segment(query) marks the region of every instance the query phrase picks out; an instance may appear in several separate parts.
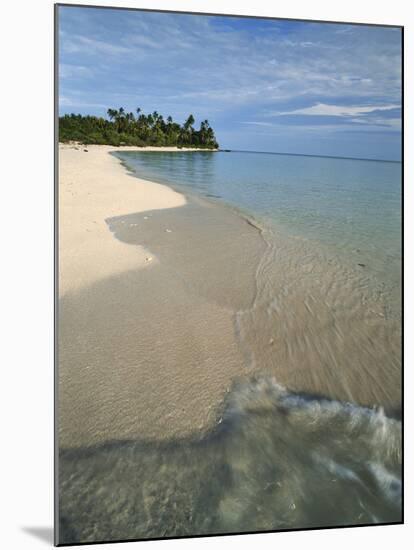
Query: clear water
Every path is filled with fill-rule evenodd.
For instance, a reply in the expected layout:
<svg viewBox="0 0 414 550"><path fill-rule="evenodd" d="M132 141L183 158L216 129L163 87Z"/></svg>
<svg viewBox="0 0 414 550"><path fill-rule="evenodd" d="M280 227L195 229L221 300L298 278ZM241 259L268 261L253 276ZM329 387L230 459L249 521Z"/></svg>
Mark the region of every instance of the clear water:
<svg viewBox="0 0 414 550"><path fill-rule="evenodd" d="M223 417L216 430L208 438L157 443L148 441L113 442L99 447L64 451L60 455L60 542L70 543L244 532L401 522L401 423L381 413L350 405L291 394L272 380L259 380L234 388L229 397Z"/></svg>
<svg viewBox="0 0 414 550"><path fill-rule="evenodd" d="M241 152L191 152L173 153L149 152L123 152L115 154L141 177L200 194L211 199L219 200L239 209L255 219L286 233L312 240L329 248L330 252L355 265L360 264L379 281L393 287L396 296L400 291L401 255L401 164L397 162L372 161L352 159Z"/></svg>
<svg viewBox="0 0 414 550"><path fill-rule="evenodd" d="M401 509L400 334L398 315L400 290L401 244L401 167L400 163L233 152L133 153L120 152L115 154L139 177L171 185L178 190L224 203L257 221L267 246L257 268L254 303L234 312L234 330L246 360L246 376L229 390L213 431L202 436L160 442L152 440L113 441L85 448L61 449L59 479L60 543L70 543L205 534L401 522ZM126 230L126 242L140 244L144 234L140 219L134 218ZM128 225L126 218L117 222ZM156 232L157 217L153 212Z"/></svg>

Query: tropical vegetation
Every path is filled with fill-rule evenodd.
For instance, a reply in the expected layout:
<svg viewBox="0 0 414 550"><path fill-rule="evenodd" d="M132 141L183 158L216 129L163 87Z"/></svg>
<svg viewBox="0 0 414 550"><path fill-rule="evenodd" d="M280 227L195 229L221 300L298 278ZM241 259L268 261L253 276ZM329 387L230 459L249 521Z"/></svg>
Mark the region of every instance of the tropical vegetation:
<svg viewBox="0 0 414 550"><path fill-rule="evenodd" d="M67 114L59 118L59 142L77 141L86 144L106 144L116 146L124 145L145 146L168 146L206 148L219 148L214 132L207 119L202 121L198 130L194 128L195 119L191 113L182 125L173 121L171 116L165 118L156 111L150 114L144 114L140 108L136 108L136 115L132 112L126 112L122 107L117 110L110 108L107 112L107 118L87 115L73 114Z"/></svg>

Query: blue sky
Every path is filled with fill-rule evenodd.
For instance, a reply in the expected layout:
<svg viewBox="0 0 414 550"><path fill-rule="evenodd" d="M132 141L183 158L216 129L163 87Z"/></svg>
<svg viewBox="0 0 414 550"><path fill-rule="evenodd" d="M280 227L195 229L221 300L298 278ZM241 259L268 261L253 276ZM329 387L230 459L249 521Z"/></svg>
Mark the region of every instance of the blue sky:
<svg viewBox="0 0 414 550"><path fill-rule="evenodd" d="M132 112L139 106L146 112L156 111L182 122L192 112L197 123L208 117L222 148L373 158L400 160L401 134L401 30L394 28L257 19L69 7L59 7L59 108L61 114L74 112L104 116L108 107L122 107Z"/></svg>

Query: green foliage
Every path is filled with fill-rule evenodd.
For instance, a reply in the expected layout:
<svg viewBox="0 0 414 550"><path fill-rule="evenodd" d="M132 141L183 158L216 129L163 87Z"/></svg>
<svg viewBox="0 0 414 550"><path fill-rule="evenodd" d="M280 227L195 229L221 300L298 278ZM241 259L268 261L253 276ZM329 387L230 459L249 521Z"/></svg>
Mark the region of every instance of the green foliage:
<svg viewBox="0 0 414 550"><path fill-rule="evenodd" d="M112 108L107 111L108 119L89 115L85 116L72 114L59 117L59 141L63 142L74 141L91 144L106 144L116 146L124 145L143 146L149 145L156 146L169 146L203 148L210 149L219 147L214 132L207 119L201 122L199 130L194 130L195 119L191 113L182 126L174 121L170 115L166 120L156 111L146 116L139 107L136 111L136 116L133 112L127 113L122 107L118 110Z"/></svg>

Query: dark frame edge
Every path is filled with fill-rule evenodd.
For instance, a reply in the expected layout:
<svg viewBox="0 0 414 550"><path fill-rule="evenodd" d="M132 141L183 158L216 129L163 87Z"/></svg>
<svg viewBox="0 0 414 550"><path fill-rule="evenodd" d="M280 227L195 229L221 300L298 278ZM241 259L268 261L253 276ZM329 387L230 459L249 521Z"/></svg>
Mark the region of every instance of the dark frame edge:
<svg viewBox="0 0 414 550"><path fill-rule="evenodd" d="M54 496L54 502L53 506L54 514L53 520L54 546L59 546L59 460L58 437L58 276L59 272L58 255L59 200L58 193L58 176L59 170L58 161L59 101L59 78L59 4L55 3L53 12L54 24L54 40L53 61L54 73L53 77L54 113L54 180L53 185L54 207L54 254L53 267L54 271L53 275L54 279L54 347L53 351L54 357L54 372L53 376L54 390Z"/></svg>
<svg viewBox="0 0 414 550"><path fill-rule="evenodd" d="M124 543L164 541L177 540L215 538L220 538L233 536L266 535L270 535L280 533L288 533L336 530L367 528L376 528L397 526L404 524L403 520L396 522L388 522L377 524L370 523L368 524L346 525L317 527L294 528L275 530L250 531L202 534L176 536L156 537L146 538L93 541L70 543L61 543L55 546L62 547L89 546L101 544L113 544Z"/></svg>
<svg viewBox="0 0 414 550"><path fill-rule="evenodd" d="M405 95L404 90L405 80L404 59L405 61L404 42L404 25L401 28L401 117L401 252L401 304L402 306L401 327L401 394L402 402L401 413L402 447L402 476L401 480L402 491L401 496L402 500L401 511L401 523L405 525L405 459L405 434L404 430L405 422L405 396L404 392L405 374L405 364L404 341L405 330L404 309L404 287L405 283L404 268L404 200L405 178L404 168L405 156L404 150L405 142L404 138L405 124Z"/></svg>
<svg viewBox="0 0 414 550"><path fill-rule="evenodd" d="M402 29L404 25L377 23L366 23L346 21L338 21L315 19L307 19L288 17L281 17L261 15L230 14L207 12L186 11L151 8L143 8L120 6L103 6L94 4L68 3L55 3L55 6L60 7L68 7L83 8L116 10L129 11L135 11L157 13L209 16L232 17L254 19L261 19L287 21L298 22L335 24L343 24L359 26L394 28L398 28Z"/></svg>

